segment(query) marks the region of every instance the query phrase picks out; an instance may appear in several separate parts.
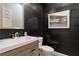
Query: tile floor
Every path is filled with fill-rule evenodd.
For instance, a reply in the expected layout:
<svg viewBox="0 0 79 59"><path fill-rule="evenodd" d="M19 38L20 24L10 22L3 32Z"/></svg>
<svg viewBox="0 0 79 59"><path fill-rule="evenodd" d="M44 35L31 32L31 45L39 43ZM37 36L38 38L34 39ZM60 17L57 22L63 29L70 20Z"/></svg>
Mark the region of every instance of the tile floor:
<svg viewBox="0 0 79 59"><path fill-rule="evenodd" d="M64 54L54 51L52 54L52 56L69 56L65 54Z"/></svg>

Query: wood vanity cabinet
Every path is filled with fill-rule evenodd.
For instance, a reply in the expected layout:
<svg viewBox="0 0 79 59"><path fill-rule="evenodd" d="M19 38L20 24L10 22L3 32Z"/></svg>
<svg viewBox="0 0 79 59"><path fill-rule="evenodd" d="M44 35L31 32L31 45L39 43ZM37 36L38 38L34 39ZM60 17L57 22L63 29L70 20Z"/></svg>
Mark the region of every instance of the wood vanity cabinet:
<svg viewBox="0 0 79 59"><path fill-rule="evenodd" d="M28 44L17 48L6 52L0 54L0 56L38 56L38 41L34 41L34 42Z"/></svg>

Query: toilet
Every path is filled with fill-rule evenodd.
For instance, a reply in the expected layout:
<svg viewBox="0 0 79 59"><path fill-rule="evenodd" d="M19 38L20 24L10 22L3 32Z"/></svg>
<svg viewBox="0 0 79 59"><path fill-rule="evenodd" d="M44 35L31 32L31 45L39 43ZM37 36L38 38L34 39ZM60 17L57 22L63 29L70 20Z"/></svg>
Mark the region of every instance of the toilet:
<svg viewBox="0 0 79 59"><path fill-rule="evenodd" d="M40 56L52 56L54 51L54 48L51 47L46 45L42 45L43 42L43 38L42 37L38 37L39 41L39 46L40 54L39 52Z"/></svg>

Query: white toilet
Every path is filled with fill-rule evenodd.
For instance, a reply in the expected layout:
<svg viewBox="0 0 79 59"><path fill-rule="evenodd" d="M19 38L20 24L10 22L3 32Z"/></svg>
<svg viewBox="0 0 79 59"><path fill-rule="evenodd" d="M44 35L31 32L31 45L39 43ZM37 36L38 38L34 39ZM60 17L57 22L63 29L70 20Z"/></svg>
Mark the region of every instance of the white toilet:
<svg viewBox="0 0 79 59"><path fill-rule="evenodd" d="M39 46L40 52L40 56L52 56L53 55L54 49L51 47L46 45L42 45L43 41L43 38L42 37L38 37L39 41Z"/></svg>

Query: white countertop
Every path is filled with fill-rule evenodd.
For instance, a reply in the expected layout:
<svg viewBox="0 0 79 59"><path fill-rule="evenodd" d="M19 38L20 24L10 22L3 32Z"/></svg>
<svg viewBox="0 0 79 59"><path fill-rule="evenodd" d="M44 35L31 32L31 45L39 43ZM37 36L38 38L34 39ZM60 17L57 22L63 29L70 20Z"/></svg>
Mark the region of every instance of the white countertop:
<svg viewBox="0 0 79 59"><path fill-rule="evenodd" d="M26 37L22 36L24 37L20 37L12 39L13 38L4 39L0 40L0 53L1 53L14 49L24 45L28 44L37 40L38 40L37 37L28 36Z"/></svg>

